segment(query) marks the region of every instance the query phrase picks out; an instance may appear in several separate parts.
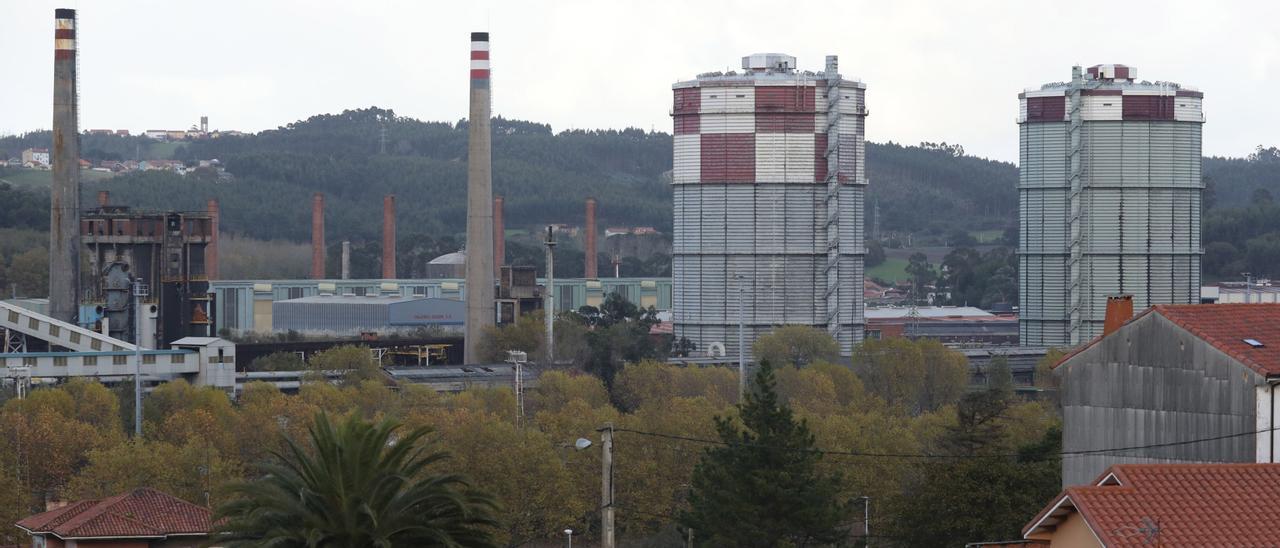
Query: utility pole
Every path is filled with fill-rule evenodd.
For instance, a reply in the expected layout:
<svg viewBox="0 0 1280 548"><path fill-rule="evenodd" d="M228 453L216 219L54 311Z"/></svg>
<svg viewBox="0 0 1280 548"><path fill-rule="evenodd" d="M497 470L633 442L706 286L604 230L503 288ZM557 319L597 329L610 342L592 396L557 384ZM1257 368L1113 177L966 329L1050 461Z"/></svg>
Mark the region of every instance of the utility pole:
<svg viewBox="0 0 1280 548"><path fill-rule="evenodd" d="M745 278L742 274L738 274L734 276L738 283L738 291L739 295L738 304L738 361L739 383L739 404L745 402L745 395L747 384L747 378L745 344L745 307L744 303L745 295L745 286L744 282Z"/></svg>
<svg viewBox="0 0 1280 548"><path fill-rule="evenodd" d="M602 468L601 517L602 548L615 548L614 535L613 477L613 423L606 423L600 430L602 434Z"/></svg>
<svg viewBox="0 0 1280 548"><path fill-rule="evenodd" d="M554 258L553 251L556 244L554 237L554 227L548 225L546 231L546 239L544 243L546 247L547 283L545 294L544 316L546 340L546 364L554 364L554 319L555 315L554 290Z"/></svg>
<svg viewBox="0 0 1280 548"><path fill-rule="evenodd" d="M864 503L864 547L870 547L869 513L870 501L870 496L862 496Z"/></svg>
<svg viewBox="0 0 1280 548"><path fill-rule="evenodd" d="M143 326L142 297L147 294L147 287L142 281L141 277L135 277L133 285L135 325L135 334L134 338L135 350L134 400L135 438L142 439L142 393L140 375L142 359L142 336Z"/></svg>

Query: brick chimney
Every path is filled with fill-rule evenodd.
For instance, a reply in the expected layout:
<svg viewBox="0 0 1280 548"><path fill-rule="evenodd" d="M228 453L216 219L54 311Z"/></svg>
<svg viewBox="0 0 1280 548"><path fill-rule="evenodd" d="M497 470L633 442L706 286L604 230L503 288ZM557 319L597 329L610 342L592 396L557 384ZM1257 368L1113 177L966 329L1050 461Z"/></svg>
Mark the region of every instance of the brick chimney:
<svg viewBox="0 0 1280 548"><path fill-rule="evenodd" d="M383 223L383 236L382 279L393 279L397 278L396 265L396 242L395 195L385 195L384 200Z"/></svg>
<svg viewBox="0 0 1280 548"><path fill-rule="evenodd" d="M1126 294L1107 297L1107 302L1104 323L1103 336L1108 335L1121 327L1122 325L1133 317L1133 306L1132 295Z"/></svg>
<svg viewBox="0 0 1280 548"><path fill-rule="evenodd" d="M597 264L597 255L596 238L597 234L596 225L596 201L593 197L586 200L585 238L584 249L584 277L587 279L598 279Z"/></svg>
<svg viewBox="0 0 1280 548"><path fill-rule="evenodd" d="M312 224L312 254L311 279L325 279L325 247L324 224L324 194L315 192L313 199Z"/></svg>

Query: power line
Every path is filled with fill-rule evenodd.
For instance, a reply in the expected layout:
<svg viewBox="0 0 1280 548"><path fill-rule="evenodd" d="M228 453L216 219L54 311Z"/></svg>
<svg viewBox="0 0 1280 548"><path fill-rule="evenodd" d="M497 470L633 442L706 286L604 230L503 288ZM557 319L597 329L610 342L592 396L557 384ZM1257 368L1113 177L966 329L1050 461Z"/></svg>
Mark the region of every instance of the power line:
<svg viewBox="0 0 1280 548"><path fill-rule="evenodd" d="M1026 458L1030 460L1048 460L1040 457L1015 453L967 454L888 453L830 450L814 448L788 447L742 442L735 445L818 454L826 456L877 458L944 459L985 458ZM1056 458L1064 458L1179 446L1223 440L1273 432L1280 429L1280 425L1266 429L1174 442L1101 449L1066 451L1058 452L1050 456ZM714 445L731 445L725 441L668 434L615 427L614 432L626 432L651 437Z"/></svg>

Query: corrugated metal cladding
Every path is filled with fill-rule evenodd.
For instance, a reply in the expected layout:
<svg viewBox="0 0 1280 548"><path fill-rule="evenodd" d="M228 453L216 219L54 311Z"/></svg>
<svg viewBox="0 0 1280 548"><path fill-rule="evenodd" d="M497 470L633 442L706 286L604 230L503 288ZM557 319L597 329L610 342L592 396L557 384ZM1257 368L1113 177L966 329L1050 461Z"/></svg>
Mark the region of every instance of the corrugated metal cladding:
<svg viewBox="0 0 1280 548"><path fill-rule="evenodd" d="M747 344L779 325L801 324L827 328L829 278L840 288L836 302L837 338L846 353L861 339L863 320L862 290L864 242L865 85L852 81L841 81L838 125L828 128L828 90L824 75L791 71L705 77L673 85L675 134L673 179L674 209L672 302L676 336L689 338L705 351L714 342L725 343L729 355L737 354L738 298L744 299ZM839 191L837 223L827 226L828 133L837 137ZM838 260L828 267L828 244L836 247Z"/></svg>
<svg viewBox="0 0 1280 548"><path fill-rule="evenodd" d="M1172 84L1149 84L1093 78L1074 88L1072 84L1052 84L1021 96L1019 201L1020 255L1020 340L1022 345L1073 345L1088 341L1101 332L1107 295L1131 293L1138 309L1159 303L1199 303L1201 240L1201 95ZM1073 149L1071 104L1078 93L1079 149ZM1072 151L1079 151L1079 180L1073 189Z"/></svg>

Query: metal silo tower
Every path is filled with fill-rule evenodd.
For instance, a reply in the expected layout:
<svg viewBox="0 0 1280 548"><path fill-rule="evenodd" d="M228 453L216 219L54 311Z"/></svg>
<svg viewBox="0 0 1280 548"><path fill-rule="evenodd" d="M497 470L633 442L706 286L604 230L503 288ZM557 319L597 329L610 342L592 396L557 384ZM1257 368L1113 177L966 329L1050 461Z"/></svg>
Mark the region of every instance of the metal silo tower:
<svg viewBox="0 0 1280 548"><path fill-rule="evenodd" d="M1137 308L1166 303L1198 303L1201 271L1201 165L1202 93L1175 83L1138 81L1135 67L1099 64L1086 70L1074 66L1071 82L1050 84L1020 94L1020 213L1019 244L1020 338L1022 345L1073 345L1086 342L1102 331L1107 295L1131 293Z"/></svg>
<svg viewBox="0 0 1280 548"><path fill-rule="evenodd" d="M822 72L797 71L794 57L780 54L757 54L742 58L743 72L707 73L674 85L674 209L673 289L675 336L689 338L702 350L721 348L736 357L740 299L748 351L754 338L782 324L805 324L828 330L847 354L863 335L863 299L865 156L865 84L839 76L836 57L830 55Z"/></svg>

